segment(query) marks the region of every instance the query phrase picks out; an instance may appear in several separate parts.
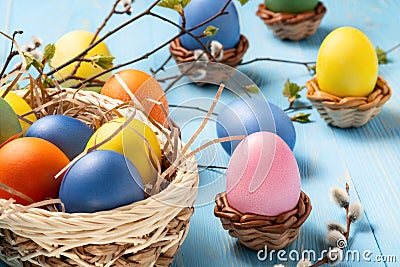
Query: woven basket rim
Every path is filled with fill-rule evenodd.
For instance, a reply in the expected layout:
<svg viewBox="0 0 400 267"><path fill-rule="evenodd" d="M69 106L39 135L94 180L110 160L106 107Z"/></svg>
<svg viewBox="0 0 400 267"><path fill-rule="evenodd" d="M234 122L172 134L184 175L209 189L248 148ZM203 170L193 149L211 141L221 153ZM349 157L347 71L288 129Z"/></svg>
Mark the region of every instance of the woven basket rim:
<svg viewBox="0 0 400 267"><path fill-rule="evenodd" d="M382 76L378 76L376 85L374 89L368 96L362 97L355 97L351 96L343 97L339 97L320 90L318 85L317 74L313 78L306 83L307 90L306 97L311 101L319 103L328 107L331 109L356 109L363 110L380 106L386 103L390 98L392 94L392 89L387 82Z"/></svg>
<svg viewBox="0 0 400 267"><path fill-rule="evenodd" d="M0 257L13 266L83 266L87 267L98 266L132 266L132 264L165 266L170 265L176 252L186 237L188 233L199 181L197 165L194 157L187 157L188 150L183 154L184 143L174 132L173 139L177 139L178 145L160 146L165 155L171 149L181 151L174 155L183 159L177 163L179 168L171 170L175 174L171 183L159 193L144 200L110 210L91 213L72 213L56 212L36 207L13 204L4 199L0 199L0 229L2 250ZM125 116L131 112L132 106L122 105L122 101L113 99L91 91L79 91L67 88L62 90L60 94L51 94L58 89L48 89L52 98L56 99L51 110L60 108L69 114L75 114L84 121L92 122L94 118L86 118L81 116L94 116L93 106L107 113L111 108L119 111L108 115L108 120L120 115ZM148 124L155 132L160 143L166 143L168 138L161 132L170 132L159 124L160 130L154 125ZM79 114L74 111L74 107L70 108L71 103L81 111L82 104L86 109Z"/></svg>
<svg viewBox="0 0 400 267"><path fill-rule="evenodd" d="M316 20L321 19L326 14L327 10L323 3L319 1L315 9L308 11L300 13L275 12L268 10L264 2L258 5L258 9L256 13L266 24L275 24L275 23L287 25L295 25L303 22L309 20Z"/></svg>
<svg viewBox="0 0 400 267"><path fill-rule="evenodd" d="M110 218L115 217L116 212L123 213L130 211L137 211L142 207L155 203L164 202L163 199L170 199L168 195L173 187L169 186L157 194L149 197L143 200L120 207L111 210L94 212L92 213L69 213L50 211L39 207L25 208L25 206L18 204L10 204L8 207L9 210L13 210L23 214L28 217L34 217L36 216L52 218L53 220L59 218L63 220L67 218L72 219L83 219L87 220L92 218L94 223L99 218ZM91 98L94 101L103 101L110 105L116 107L125 102L105 96L92 91L85 91L81 90L77 92L76 89L67 88L63 88L68 95L75 95L75 99L83 96ZM194 182L192 186L197 187L198 183L198 175L197 164L194 156L184 162L189 162L194 164L192 172L197 178ZM169 183L175 185L183 183L178 177L185 177L184 171L190 171L190 169L183 170L178 167L176 178ZM1 212L0 217L0 226L3 227L3 223L1 222L3 215L11 219L14 215L9 216ZM157 137L160 140L159 131L155 126L149 125L153 130L158 132ZM22 96L25 93L23 89L18 91L12 91ZM1 199L0 197L0 206L2 206L9 200ZM58 91L58 89L48 88L50 92ZM161 126L167 133L169 130L162 126ZM181 148L184 144L180 139ZM175 207L178 209L182 209L184 207ZM137 112L141 112L138 109Z"/></svg>
<svg viewBox="0 0 400 267"><path fill-rule="evenodd" d="M241 61L249 46L249 42L247 38L242 34L240 36L239 43L233 48L223 50L224 52L222 59L217 62L220 63L226 64L234 67ZM189 50L182 46L179 36L170 43L170 52L176 60L178 58L179 63L191 62L195 60L194 57L194 50ZM215 62L214 60L207 55L210 62Z"/></svg>
<svg viewBox="0 0 400 267"><path fill-rule="evenodd" d="M243 214L234 208L230 206L226 197L226 192L221 193L216 196L214 214L217 217L230 220L233 224L234 222L236 228L260 227L260 221L275 221L282 222L278 225L282 225L279 230L283 232L288 229L299 228L305 221L308 217L311 212L312 208L311 202L309 198L305 192L301 191L298 203L292 210L288 211L276 216L266 216L248 213ZM295 224L285 227L285 222L289 220L289 218L298 214L295 212L301 204L300 201L305 207L305 212L297 220ZM277 225L270 225L272 226L261 226L265 229L271 228L276 230ZM236 216L231 216L233 212ZM254 225L251 225L253 221Z"/></svg>

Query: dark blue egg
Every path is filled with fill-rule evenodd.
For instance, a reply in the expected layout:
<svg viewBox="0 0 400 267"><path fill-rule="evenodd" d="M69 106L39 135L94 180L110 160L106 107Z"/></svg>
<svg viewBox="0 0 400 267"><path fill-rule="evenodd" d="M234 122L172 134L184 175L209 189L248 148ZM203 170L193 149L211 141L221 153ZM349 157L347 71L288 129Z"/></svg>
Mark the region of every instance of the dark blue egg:
<svg viewBox="0 0 400 267"><path fill-rule="evenodd" d="M291 119L277 106L262 99L251 98L249 99L240 99L232 102L225 106L218 116L216 127L218 137L221 138L229 136L243 135L247 136L253 133L263 131L272 132L280 136L293 151L296 140L296 133ZM221 143L221 145L230 156L240 141L229 141Z"/></svg>
<svg viewBox="0 0 400 267"><path fill-rule="evenodd" d="M51 115L42 118L33 123L29 128L25 136L41 138L52 143L62 150L67 157L71 160L81 153L85 148L87 143L94 132L89 126L79 120L68 116L60 115Z"/></svg>
<svg viewBox="0 0 400 267"><path fill-rule="evenodd" d="M202 34L207 27L211 25L216 27L219 29L214 37L200 38L204 45L213 40L219 41L224 47L224 49L228 49L236 47L240 39L240 27L239 23L238 12L232 1L225 10L229 13L219 17L199 28L193 31L192 30L193 35L198 36ZM226 3L226 0L192 0L184 9L186 21L186 28L189 29L194 27L216 15L222 9ZM186 34L180 38L182 46L189 50L202 49L201 45L192 37Z"/></svg>
<svg viewBox="0 0 400 267"><path fill-rule="evenodd" d="M66 212L71 213L88 213L109 210L136 202L144 199L144 195L142 178L134 165L125 157L121 154L110 150L98 150L89 153L81 158L68 170L63 179L59 193L59 198L64 204Z"/></svg>

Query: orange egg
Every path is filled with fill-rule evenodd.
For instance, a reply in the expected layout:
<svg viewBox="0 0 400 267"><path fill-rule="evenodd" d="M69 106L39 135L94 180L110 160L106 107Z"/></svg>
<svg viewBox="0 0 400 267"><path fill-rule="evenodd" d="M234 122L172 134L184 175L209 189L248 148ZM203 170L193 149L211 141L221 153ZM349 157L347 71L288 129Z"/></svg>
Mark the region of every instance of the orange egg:
<svg viewBox="0 0 400 267"><path fill-rule="evenodd" d="M124 81L129 89L143 106L145 110L149 114L151 118L163 125L166 126L166 117L161 107L154 103L147 100L148 99L152 99L161 102L168 114L168 103L164 91L155 78L142 71L129 69L130 70L123 70L117 73L122 80ZM119 99L123 101L128 101L132 99L119 82L114 75L108 79L101 90L101 94L106 95L112 98Z"/></svg>
<svg viewBox="0 0 400 267"><path fill-rule="evenodd" d="M13 189L27 196L36 202L50 198L57 198L62 178L55 179L54 176L67 165L69 161L66 155L61 150L51 143L42 139L31 137L25 137L11 141L0 148L0 182ZM0 189L0 198L7 199L11 198L15 199L17 203L24 205L30 204L28 201L16 195Z"/></svg>

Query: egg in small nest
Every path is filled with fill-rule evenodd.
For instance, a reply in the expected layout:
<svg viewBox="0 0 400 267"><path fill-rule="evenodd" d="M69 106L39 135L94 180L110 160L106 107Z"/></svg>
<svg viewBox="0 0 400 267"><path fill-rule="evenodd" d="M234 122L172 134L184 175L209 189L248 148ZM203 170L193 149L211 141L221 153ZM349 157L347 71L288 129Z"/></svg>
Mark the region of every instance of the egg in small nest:
<svg viewBox="0 0 400 267"><path fill-rule="evenodd" d="M319 89L324 92L340 97L352 96L353 97L362 97L367 96L373 91L377 81L378 75L378 59L373 45L366 35L361 31L352 27L341 27L333 31L325 38L320 47L316 65L316 73Z"/></svg>
<svg viewBox="0 0 400 267"><path fill-rule="evenodd" d="M241 141L233 153L227 171L226 186L227 198L230 206L243 213L250 213L265 216L277 216L296 207L300 196L300 174L296 160L288 145L276 134L269 132L257 132L248 136Z"/></svg>

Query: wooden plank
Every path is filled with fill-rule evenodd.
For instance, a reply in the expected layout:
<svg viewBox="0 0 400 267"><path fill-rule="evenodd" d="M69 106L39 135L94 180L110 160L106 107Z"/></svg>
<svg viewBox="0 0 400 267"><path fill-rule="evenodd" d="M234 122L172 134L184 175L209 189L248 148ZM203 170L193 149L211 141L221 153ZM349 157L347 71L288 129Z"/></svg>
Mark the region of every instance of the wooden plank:
<svg viewBox="0 0 400 267"><path fill-rule="evenodd" d="M343 186L346 181L354 188L351 178L336 143L334 134L330 128L325 125L313 110L312 117L316 122L308 125L296 125L298 140L294 151L302 174L302 187L311 197L314 209L312 214L304 226L299 238L289 249L295 249L299 251L306 249L313 249L317 251L324 249L325 224L331 220L337 220L344 223L343 213L330 202L327 195L331 185ZM259 262L256 253L241 246L222 229L219 221L214 218L210 220L210 215L213 211L213 204L196 209L192 222L192 227L196 229L191 231L181 250L184 266L239 266L243 265L260 266L272 266L271 262ZM250 41L250 49L246 55L246 59L265 56L308 61L316 58L317 51L321 41L331 29L329 24L324 21L316 34L311 38L298 43L277 41L261 22L257 23L257 19L250 10L254 11L258 3L250 3L243 8L242 19L244 32ZM259 85L268 99L282 107L287 105L281 94L281 89L286 78L290 78L300 84L304 84L310 77L302 66L290 66L267 62L260 62L249 66L238 68L248 75ZM368 220L364 219L360 224L353 228L356 239L351 239L352 248L362 251L371 250L374 255L379 255L380 251L371 230ZM364 266L366 262L345 262L343 266ZM357 200L357 193L352 189L353 198ZM199 233L198 228L206 229ZM207 174L202 172L201 179ZM274 263L279 263L275 258ZM335 14L330 17L335 18ZM216 161L216 165L221 162Z"/></svg>
<svg viewBox="0 0 400 267"><path fill-rule="evenodd" d="M391 101L387 103L379 116L365 126L358 129L343 130L339 129L333 129L340 150L353 181L356 185L357 193L365 207L369 222L379 246L382 255L397 257L397 263L388 262L386 266L397 266L400 259L399 242L400 230L398 220L400 212L397 206L400 201L399 190L400 141L399 116L399 97L397 88L400 81L399 76L395 74L395 70L399 68L399 51L395 51L388 56L392 62L387 65L380 65L380 75L386 79L393 88L393 95ZM376 2L352 1L353 6L346 7L346 11L350 17L349 24L362 29L370 38L373 43L385 49L392 47L398 43L397 26L400 21L398 16L399 2L395 1L380 1ZM357 5L358 12L350 12Z"/></svg>
<svg viewBox="0 0 400 267"><path fill-rule="evenodd" d="M294 251L314 250L318 253L325 248L324 239L327 232L324 225L333 219L344 223L344 212L333 205L328 197L329 187L334 186L344 186L345 182L350 182L352 199L359 199L365 207L366 217L352 229L351 248L363 251L370 250L373 256L395 254L400 261L398 236L400 229L397 220L399 216L399 168L400 157L399 122L400 96L395 92L392 99L385 107L380 116L363 128L350 130L340 130L326 126L315 111L311 111L314 122L306 125L296 124L297 143L294 151L302 177L302 188L312 199L313 211L303 227L296 242L284 251ZM399 2L386 0L339 1L325 1L328 12L316 34L309 39L298 42L281 41L275 38L255 13L259 3L253 0L240 9L242 31L250 41L250 48L245 56L244 61L259 57L270 57L306 61L315 60L321 40L334 28L345 25L355 26L366 32L374 43L386 49L396 44L399 40L397 28L399 24ZM173 266L270 266L279 262L275 256L272 262L257 260L257 252L247 249L240 245L224 231L218 219L213 216L213 197L224 189L225 183L223 172L200 170L201 184L189 235L175 258ZM26 32L19 40L23 43L28 41L32 35L40 36L46 43L53 42L66 32L76 29L83 29L94 31L110 8L110 1L41 1L41 5L19 0L13 0L9 22L0 17L0 29L8 25L8 32L15 28L22 29ZM177 29L153 18L144 18L107 41L110 50L117 58L116 62L122 62L142 55L176 33ZM237 68L250 77L259 87L268 100L283 108L288 105L281 93L286 78L303 85L311 77L304 66L267 62L259 62ZM216 91L217 87L201 87L184 85L168 93L169 103L195 105L207 109ZM204 114L200 112L183 112L177 109L171 115L182 127L183 138L186 142L200 123ZM217 144L199 155L199 163L226 166L230 159ZM394 62L380 68L380 72L394 88L400 81L397 73L399 58L398 51L389 56ZM149 71L149 67L158 67L169 54L167 47L147 60L128 67ZM191 148L196 148L202 143L216 137L215 124L211 121ZM133 6L136 14L144 9L152 1L136 1ZM156 11L176 21L177 15L172 11L156 7ZM106 31L128 18L125 14L112 20ZM365 262L347 261L340 266L365 266ZM232 96L224 93L221 100L226 103L232 100ZM1 1L0 10L7 10L8 1ZM4 57L4 46L0 40L0 50ZM375 262L372 266L385 266L385 264ZM295 266L292 262L282 263L286 266Z"/></svg>

